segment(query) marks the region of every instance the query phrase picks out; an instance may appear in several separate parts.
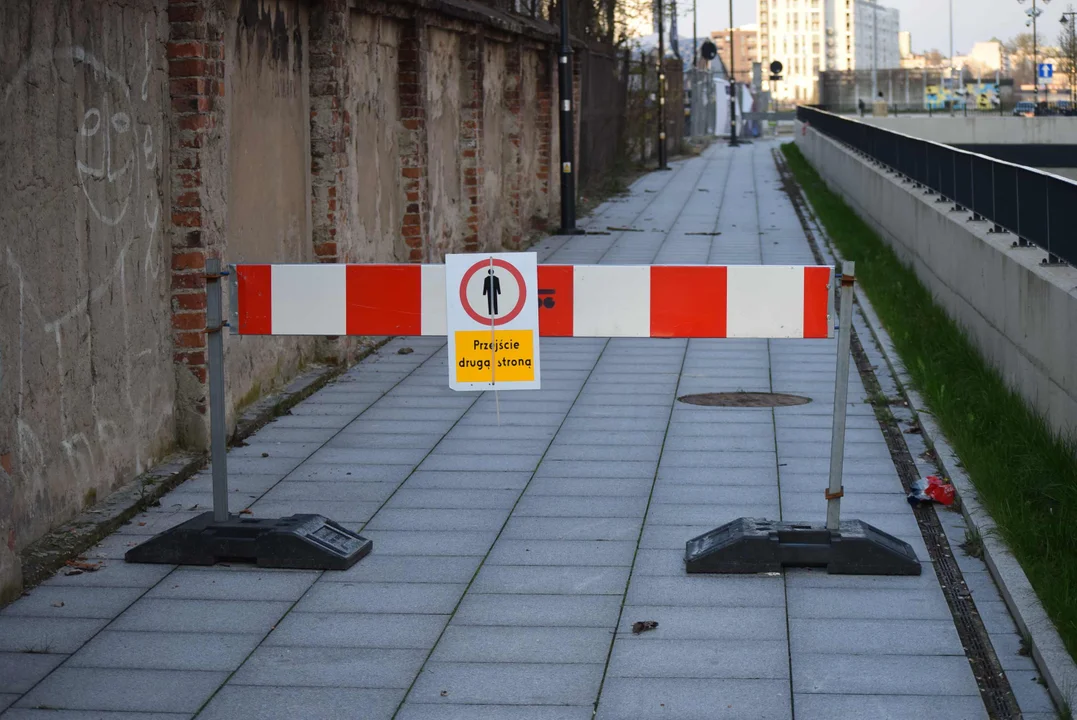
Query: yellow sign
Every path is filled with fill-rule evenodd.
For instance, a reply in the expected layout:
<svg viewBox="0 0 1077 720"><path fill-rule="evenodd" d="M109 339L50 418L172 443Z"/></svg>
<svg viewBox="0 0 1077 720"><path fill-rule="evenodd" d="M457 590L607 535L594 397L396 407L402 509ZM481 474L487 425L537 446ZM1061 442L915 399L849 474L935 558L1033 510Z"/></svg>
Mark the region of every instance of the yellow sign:
<svg viewBox="0 0 1077 720"><path fill-rule="evenodd" d="M454 360L455 378L457 383L472 382L482 383L526 381L535 381L534 330L455 331L455 356Z"/></svg>

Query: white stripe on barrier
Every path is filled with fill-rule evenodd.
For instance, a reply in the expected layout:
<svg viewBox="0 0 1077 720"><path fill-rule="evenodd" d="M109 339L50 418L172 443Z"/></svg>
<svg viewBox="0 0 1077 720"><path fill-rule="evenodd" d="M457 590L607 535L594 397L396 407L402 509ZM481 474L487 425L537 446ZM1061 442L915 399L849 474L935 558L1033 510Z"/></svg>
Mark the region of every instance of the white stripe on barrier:
<svg viewBox="0 0 1077 720"><path fill-rule="evenodd" d="M577 337L649 337L651 312L651 266L597 266L576 266L573 275L573 334Z"/></svg>
<svg viewBox="0 0 1077 720"><path fill-rule="evenodd" d="M447 331L446 288L445 265L423 265L421 272L421 330L423 335L445 335Z"/></svg>
<svg viewBox="0 0 1077 720"><path fill-rule="evenodd" d="M727 317L727 338L750 337L798 337L803 335L804 325L804 268L779 266L742 266L730 265L727 271L727 294L729 311Z"/></svg>
<svg viewBox="0 0 1077 720"><path fill-rule="evenodd" d="M311 264L307 265L272 265L272 329L274 335L321 335L334 336L347 334L346 265Z"/></svg>

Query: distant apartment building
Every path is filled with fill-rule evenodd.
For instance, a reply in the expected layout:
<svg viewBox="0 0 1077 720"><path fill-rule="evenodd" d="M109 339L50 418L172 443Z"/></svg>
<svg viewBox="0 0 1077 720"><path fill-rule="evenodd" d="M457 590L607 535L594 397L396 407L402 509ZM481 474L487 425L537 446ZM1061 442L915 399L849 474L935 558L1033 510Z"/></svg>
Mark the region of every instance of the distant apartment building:
<svg viewBox="0 0 1077 720"><path fill-rule="evenodd" d="M732 52L734 79L739 83L752 83L752 64L760 61L759 48L759 25L751 24L732 29ZM730 29L711 31L711 38L717 48L718 56L722 61L725 68L729 68L731 59L730 48Z"/></svg>
<svg viewBox="0 0 1077 720"><path fill-rule="evenodd" d="M774 60L780 60L784 67L783 80L774 84L773 91L776 99L788 101L811 101L816 98L819 73L824 70L864 70L901 67L901 56L899 48L899 12L871 0L757 0L759 31L758 49L764 67Z"/></svg>

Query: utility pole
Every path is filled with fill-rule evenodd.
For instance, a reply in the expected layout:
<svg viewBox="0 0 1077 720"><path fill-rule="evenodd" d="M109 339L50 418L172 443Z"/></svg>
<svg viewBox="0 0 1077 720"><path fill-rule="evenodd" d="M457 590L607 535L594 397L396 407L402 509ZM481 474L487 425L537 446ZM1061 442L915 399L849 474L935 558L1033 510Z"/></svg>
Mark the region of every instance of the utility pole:
<svg viewBox="0 0 1077 720"><path fill-rule="evenodd" d="M1026 22L1026 26L1031 25L1033 38L1033 58L1034 92L1034 102L1038 113L1038 86L1039 74L1038 51L1037 22L1038 16L1044 12L1037 7L1037 0L1032 0L1032 4L1030 9L1025 12L1031 19ZM1048 4L1051 0L1040 0L1044 5ZM1018 0L1022 5L1026 0Z"/></svg>
<svg viewBox="0 0 1077 720"><path fill-rule="evenodd" d="M574 159L574 139L572 101L572 51L569 34L568 11L568 0L560 0L561 44L559 55L559 91L560 107L559 120L561 175L561 227L558 234L565 235L574 235L583 232L576 228L575 185L573 169Z"/></svg>
<svg viewBox="0 0 1077 720"><path fill-rule="evenodd" d="M664 13L663 0L657 0L659 26L658 71L658 102L659 106L658 155L658 170L667 170L666 125L665 90L664 51Z"/></svg>
<svg viewBox="0 0 1077 720"><path fill-rule="evenodd" d="M693 6L692 10L693 14L693 48L692 65L693 71L698 70L698 48L697 25L697 0L693 0ZM693 94L696 89L693 83Z"/></svg>
<svg viewBox="0 0 1077 720"><path fill-rule="evenodd" d="M730 79L730 121L731 125L729 147L737 147L739 143L737 138L736 101L735 56L734 38L735 34L733 19L733 0L729 1L729 31L730 67L729 65Z"/></svg>

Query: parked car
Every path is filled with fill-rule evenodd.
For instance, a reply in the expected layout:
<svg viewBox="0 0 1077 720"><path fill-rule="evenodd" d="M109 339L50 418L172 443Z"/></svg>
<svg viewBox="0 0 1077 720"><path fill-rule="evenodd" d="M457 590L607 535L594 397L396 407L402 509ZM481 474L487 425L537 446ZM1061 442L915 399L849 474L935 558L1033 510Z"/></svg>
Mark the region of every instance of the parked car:
<svg viewBox="0 0 1077 720"><path fill-rule="evenodd" d="M1033 117L1035 114L1035 103L1028 101L1023 101L1016 103L1016 104L1013 110L1013 116Z"/></svg>

